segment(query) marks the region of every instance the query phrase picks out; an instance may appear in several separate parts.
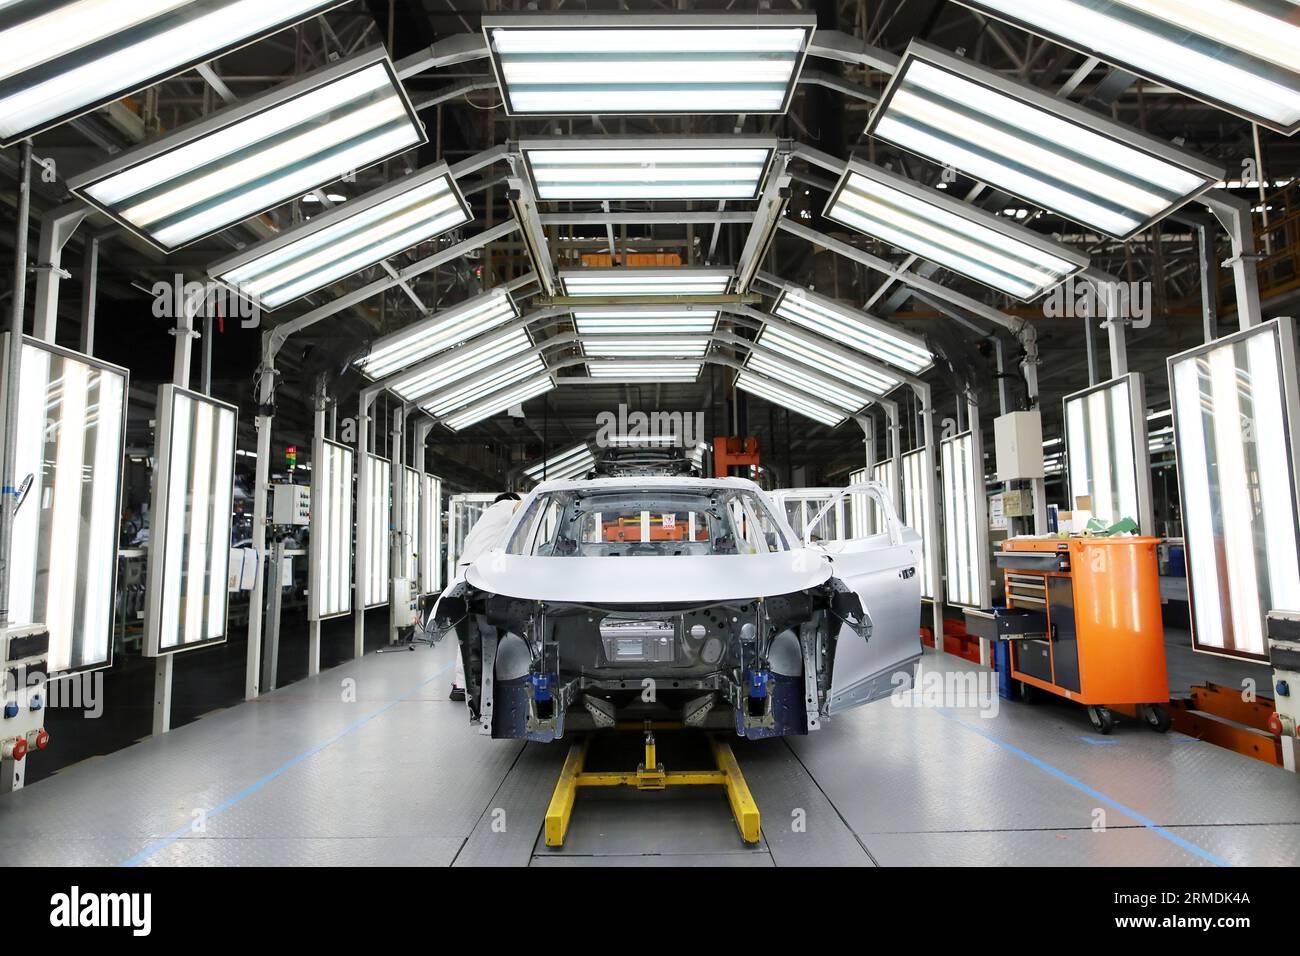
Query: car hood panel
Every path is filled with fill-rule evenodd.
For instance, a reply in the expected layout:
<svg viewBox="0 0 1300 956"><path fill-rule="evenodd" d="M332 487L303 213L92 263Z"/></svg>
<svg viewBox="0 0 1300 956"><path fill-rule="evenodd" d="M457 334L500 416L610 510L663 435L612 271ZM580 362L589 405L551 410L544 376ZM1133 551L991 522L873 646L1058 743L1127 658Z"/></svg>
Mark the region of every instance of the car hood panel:
<svg viewBox="0 0 1300 956"><path fill-rule="evenodd" d="M761 555L598 557L528 557L489 552L467 569L466 580L474 588L500 595L529 600L598 604L682 603L741 600L787 594L824 584L832 575L831 562L820 552L801 550Z"/></svg>

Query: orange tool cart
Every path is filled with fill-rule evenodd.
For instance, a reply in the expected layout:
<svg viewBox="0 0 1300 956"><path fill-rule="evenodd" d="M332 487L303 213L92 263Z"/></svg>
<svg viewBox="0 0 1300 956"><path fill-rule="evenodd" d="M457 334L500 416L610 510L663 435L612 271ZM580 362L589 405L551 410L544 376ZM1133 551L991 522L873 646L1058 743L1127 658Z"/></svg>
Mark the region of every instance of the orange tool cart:
<svg viewBox="0 0 1300 956"><path fill-rule="evenodd" d="M1162 734L1171 724L1166 705L1169 698L1156 550L1159 538L1118 536L1059 538L1022 537L1005 540L996 561L1004 573L1007 610L997 617L999 637L1010 640L1011 676L1025 687L1052 693L1085 705L1093 728L1107 735L1114 727L1113 710L1137 717Z"/></svg>

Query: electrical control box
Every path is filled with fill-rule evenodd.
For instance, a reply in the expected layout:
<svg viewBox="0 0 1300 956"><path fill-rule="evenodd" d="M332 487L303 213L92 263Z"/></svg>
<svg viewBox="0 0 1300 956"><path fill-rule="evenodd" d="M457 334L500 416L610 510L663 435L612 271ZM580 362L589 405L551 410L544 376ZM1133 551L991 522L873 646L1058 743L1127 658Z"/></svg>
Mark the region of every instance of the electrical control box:
<svg viewBox="0 0 1300 956"><path fill-rule="evenodd" d="M279 483L272 486L272 523L278 525L307 526L310 522L311 493L309 485L296 485Z"/></svg>
<svg viewBox="0 0 1300 956"><path fill-rule="evenodd" d="M1300 735L1300 612L1273 610L1268 612L1266 621L1269 659L1273 667L1273 690L1275 710L1270 728L1281 738L1285 769L1296 772L1300 745L1297 740Z"/></svg>
<svg viewBox="0 0 1300 956"><path fill-rule="evenodd" d="M1037 411L1018 411L994 419L997 480L1003 482L1007 481L1041 479L1045 477L1042 438L1041 413Z"/></svg>
<svg viewBox="0 0 1300 956"><path fill-rule="evenodd" d="M20 764L29 752L46 748L49 737L43 726L47 702L46 693L48 668L49 630L43 623L10 627L0 632L0 660L3 664L3 685L0 689L0 757L5 762L8 787L21 786L22 773Z"/></svg>
<svg viewBox="0 0 1300 956"><path fill-rule="evenodd" d="M392 623L394 627L408 627L415 624L418 613L418 595L411 579L401 578L393 579Z"/></svg>

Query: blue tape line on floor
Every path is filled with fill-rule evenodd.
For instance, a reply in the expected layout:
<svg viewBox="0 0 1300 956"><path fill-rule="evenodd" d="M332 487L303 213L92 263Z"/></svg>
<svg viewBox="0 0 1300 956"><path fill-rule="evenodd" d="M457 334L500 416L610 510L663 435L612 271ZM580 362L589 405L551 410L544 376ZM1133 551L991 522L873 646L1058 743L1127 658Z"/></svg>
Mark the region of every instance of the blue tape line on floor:
<svg viewBox="0 0 1300 956"><path fill-rule="evenodd" d="M980 736L999 747L1015 755L1091 797L1126 815L1148 830L1216 866L1230 866L1227 862L1195 844L1176 835L1138 812L1041 759L1004 740L938 708L936 712L942 717Z"/></svg>
<svg viewBox="0 0 1300 956"><path fill-rule="evenodd" d="M401 694L379 709L361 718L319 744L294 757L206 812L205 818L209 820L229 809L288 771L381 715L451 670L454 663L449 663L436 673ZM192 832L192 824L187 824L162 837L118 865L125 867L138 866L163 849Z"/></svg>

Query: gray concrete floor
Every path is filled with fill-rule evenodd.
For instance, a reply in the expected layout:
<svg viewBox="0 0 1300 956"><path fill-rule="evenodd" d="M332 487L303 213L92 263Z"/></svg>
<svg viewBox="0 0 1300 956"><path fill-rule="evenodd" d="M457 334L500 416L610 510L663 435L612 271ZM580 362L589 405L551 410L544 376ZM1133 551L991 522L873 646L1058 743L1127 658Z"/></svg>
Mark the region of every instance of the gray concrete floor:
<svg viewBox="0 0 1300 956"><path fill-rule="evenodd" d="M836 718L808 738L736 743L734 749L763 816L763 840L752 848L740 842L722 794L707 787L658 794L608 790L580 792L566 846L556 851L541 844L542 818L567 747L487 740L469 726L463 705L449 702L451 647L364 656L249 703L222 710L165 735L67 768L0 801L0 863L63 865L609 865L1186 865L1300 865L1300 778L1280 770L1174 733L1162 736L1130 722L1105 739L1093 735L1082 709L1063 701L1034 705L997 701L922 700L905 707L882 701ZM670 768L700 766L700 740L662 735L659 756ZM991 689L993 675L961 660L928 654L923 672L974 674Z"/></svg>

